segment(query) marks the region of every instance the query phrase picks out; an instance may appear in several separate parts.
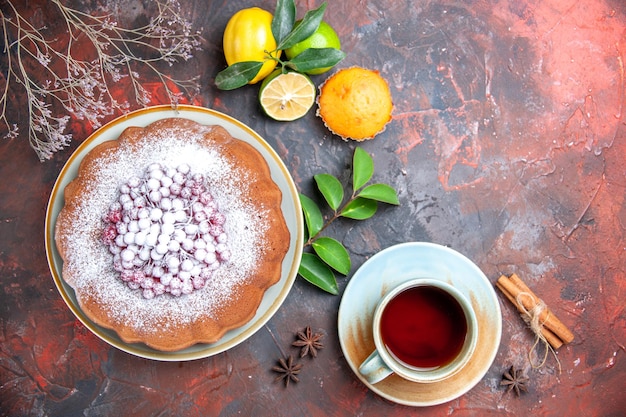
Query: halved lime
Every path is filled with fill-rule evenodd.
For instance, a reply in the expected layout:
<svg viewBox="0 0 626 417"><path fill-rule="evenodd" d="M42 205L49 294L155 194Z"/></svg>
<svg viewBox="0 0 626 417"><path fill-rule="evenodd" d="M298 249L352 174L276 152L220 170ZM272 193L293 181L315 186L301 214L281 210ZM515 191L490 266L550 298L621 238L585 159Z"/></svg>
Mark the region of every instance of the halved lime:
<svg viewBox="0 0 626 417"><path fill-rule="evenodd" d="M279 121L290 121L295 120L305 115L315 102L316 92L315 86L310 79L306 75L295 72L288 72L284 73L280 70L276 70L265 79L260 87L259 98L260 105L268 116Z"/></svg>

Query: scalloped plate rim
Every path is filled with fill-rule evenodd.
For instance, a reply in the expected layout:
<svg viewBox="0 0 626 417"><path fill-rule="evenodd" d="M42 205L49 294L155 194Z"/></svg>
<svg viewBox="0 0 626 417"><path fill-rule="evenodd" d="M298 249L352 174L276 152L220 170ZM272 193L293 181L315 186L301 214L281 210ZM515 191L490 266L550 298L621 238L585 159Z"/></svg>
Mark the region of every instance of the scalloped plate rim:
<svg viewBox="0 0 626 417"><path fill-rule="evenodd" d="M46 210L44 237L47 260L55 285L66 304L79 321L98 337L110 345L138 357L162 361L184 361L206 358L225 351L245 341L269 321L283 303L295 281L301 256L304 228L297 188L287 168L275 150L257 133L245 124L230 116L218 111L198 106L188 105L159 105L133 111L110 121L91 134L71 155L59 174L52 189ZM238 328L229 331L217 342L210 344L198 344L182 350L171 352L160 351L149 347L142 343L124 343L114 331L99 326L86 317L78 305L73 290L62 278L62 263L54 242L54 230L56 218L63 205L63 189L75 176L82 158L96 145L107 140L116 140L125 128L131 126L144 126L154 121L170 117L181 117L205 124L217 124L227 129L232 136L250 143L261 153L270 166L272 177L283 192L282 210L291 233L289 250L283 262L281 280L267 290L255 315L249 322Z"/></svg>

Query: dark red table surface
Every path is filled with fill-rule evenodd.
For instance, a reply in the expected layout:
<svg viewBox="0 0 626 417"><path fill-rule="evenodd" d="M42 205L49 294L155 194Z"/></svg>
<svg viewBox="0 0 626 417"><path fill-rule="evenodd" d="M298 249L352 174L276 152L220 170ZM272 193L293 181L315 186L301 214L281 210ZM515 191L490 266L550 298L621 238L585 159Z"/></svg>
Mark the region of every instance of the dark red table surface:
<svg viewBox="0 0 626 417"><path fill-rule="evenodd" d="M400 207L385 207L367 222L339 221L329 232L344 242L354 260L349 276L339 279L340 293L361 263L382 249L406 241L426 241L447 245L472 259L494 283L500 274L519 273L575 334L574 342L557 350L562 372L552 356L541 369L532 369L527 355L535 340L517 313L499 293L503 318L502 341L494 362L482 380L464 396L439 406L420 408L397 405L374 394L353 374L341 351L337 330L337 314L341 296L326 295L299 278L281 308L268 324L241 345L213 357L189 362L166 363L138 358L111 347L90 332L72 314L57 291L47 264L43 240L46 205L58 173L75 148L92 130L79 122L72 124L73 144L46 163L39 163L25 136L0 141L0 416L226 416L243 415L266 416L444 416L622 416L626 415L626 112L625 107L626 5L622 0L453 0L431 1L329 1L325 19L339 31L347 57L339 67L360 66L378 70L389 82L394 102L393 120L381 136L360 145L374 157L376 181L389 183L399 191ZM274 1L182 1L182 10L206 40L189 63L170 69L200 76L203 87L196 103L228 114L251 126L277 150L301 191L316 198L311 176L325 171L346 179L355 142L344 142L329 133L312 109L303 119L289 123L274 122L263 115L257 103L257 85L226 93L215 88L214 77L225 65L220 41L226 22L236 10L257 5L273 11ZM271 370L282 349L290 353L295 332L308 325L324 335L324 347L315 360L305 359L299 382L284 388ZM513 364L529 375L528 392L518 397L499 386L503 372ZM320 1L299 2L299 16ZM126 1L127 10L136 10L135 1ZM317 85L325 79L324 75L313 78Z"/></svg>

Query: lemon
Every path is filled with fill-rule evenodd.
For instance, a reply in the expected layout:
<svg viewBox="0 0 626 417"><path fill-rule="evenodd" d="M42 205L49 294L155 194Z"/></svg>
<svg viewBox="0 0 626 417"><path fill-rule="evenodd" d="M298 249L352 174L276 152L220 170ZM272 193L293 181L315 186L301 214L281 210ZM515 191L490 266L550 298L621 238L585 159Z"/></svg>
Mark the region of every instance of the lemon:
<svg viewBox="0 0 626 417"><path fill-rule="evenodd" d="M295 120L305 115L315 102L316 92L315 87L311 80L306 75L295 72L290 72L284 73L280 70L276 70L267 77L261 85L259 95L259 101L261 106L267 115L276 120L281 121L290 121Z"/></svg>
<svg viewBox="0 0 626 417"><path fill-rule="evenodd" d="M254 84L268 76L276 67L277 62L274 58L280 57L281 51L276 51L277 45L271 27L273 16L269 11L254 7L240 10L231 17L226 26L223 37L223 49L227 64L232 65L239 62L254 61L264 62L258 74L249 83Z"/></svg>
<svg viewBox="0 0 626 417"><path fill-rule="evenodd" d="M327 23L322 20L318 28L311 36L304 40L285 50L285 53L288 59L292 59L297 56L305 50L311 48L321 49L322 48L333 48L339 50L341 49L341 43L336 31ZM331 69L333 67L329 67L325 68L321 68L309 71L306 73L313 75L321 74ZM300 23L296 22L296 27Z"/></svg>

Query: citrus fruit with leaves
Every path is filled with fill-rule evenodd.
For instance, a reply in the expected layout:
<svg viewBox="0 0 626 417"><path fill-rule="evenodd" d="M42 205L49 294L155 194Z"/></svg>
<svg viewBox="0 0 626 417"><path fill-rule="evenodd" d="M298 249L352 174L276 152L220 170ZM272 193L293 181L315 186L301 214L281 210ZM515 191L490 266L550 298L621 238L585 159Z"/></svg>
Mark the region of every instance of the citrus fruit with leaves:
<svg viewBox="0 0 626 417"><path fill-rule="evenodd" d="M256 61L264 63L254 78L250 79L249 84L254 84L265 78L273 71L277 64L276 58L280 57L280 51L276 51L277 45L271 28L273 16L269 11L255 7L240 10L231 17L226 26L223 37L223 48L226 61L229 66L238 63Z"/></svg>
<svg viewBox="0 0 626 417"><path fill-rule="evenodd" d="M261 37L252 36L254 31L240 30L244 35L241 39L249 39L249 43L244 43L245 49L253 49L257 52L256 58L246 54L234 60L230 60L229 66L218 73L215 78L215 85L222 90L232 90L257 81L261 79L272 71L267 69L279 65L283 72L288 70L307 73L334 66L345 57L345 53L333 47L317 48L307 48L292 59L280 60L281 51L289 49L312 36L319 28L326 6L325 2L315 9L308 11L296 26L296 6L294 0L278 0L275 13L268 28L268 20L263 21L263 35L272 35L275 42L264 46L260 41ZM226 50L237 51L236 44L230 41L225 43L225 55L228 55ZM260 13L258 8L252 8L254 13Z"/></svg>
<svg viewBox="0 0 626 417"><path fill-rule="evenodd" d="M286 72L284 73L280 70L276 70L265 79L261 85L259 93L259 101L261 106L267 115L276 120L283 121L291 121L299 118L305 115L315 102L316 92L315 87L311 80L306 75L296 72Z"/></svg>
<svg viewBox="0 0 626 417"><path fill-rule="evenodd" d="M341 42L336 32L329 24L324 21L321 21L316 31L311 36L300 42L285 50L285 54L288 59L291 60L299 55L306 50L311 48L315 49L332 48L337 50L341 50ZM333 67L329 67L319 68L307 71L305 72L308 74L315 75L325 73ZM296 28L299 25L300 21L295 24Z"/></svg>
<svg viewBox="0 0 626 417"><path fill-rule="evenodd" d="M318 114L330 130L344 139L350 138L359 141L371 139L384 130L387 124L392 118L391 113L393 108L392 99L389 87L385 79L381 77L378 71L357 67L351 67L337 72L327 79L320 87L320 94L318 98Z"/></svg>

